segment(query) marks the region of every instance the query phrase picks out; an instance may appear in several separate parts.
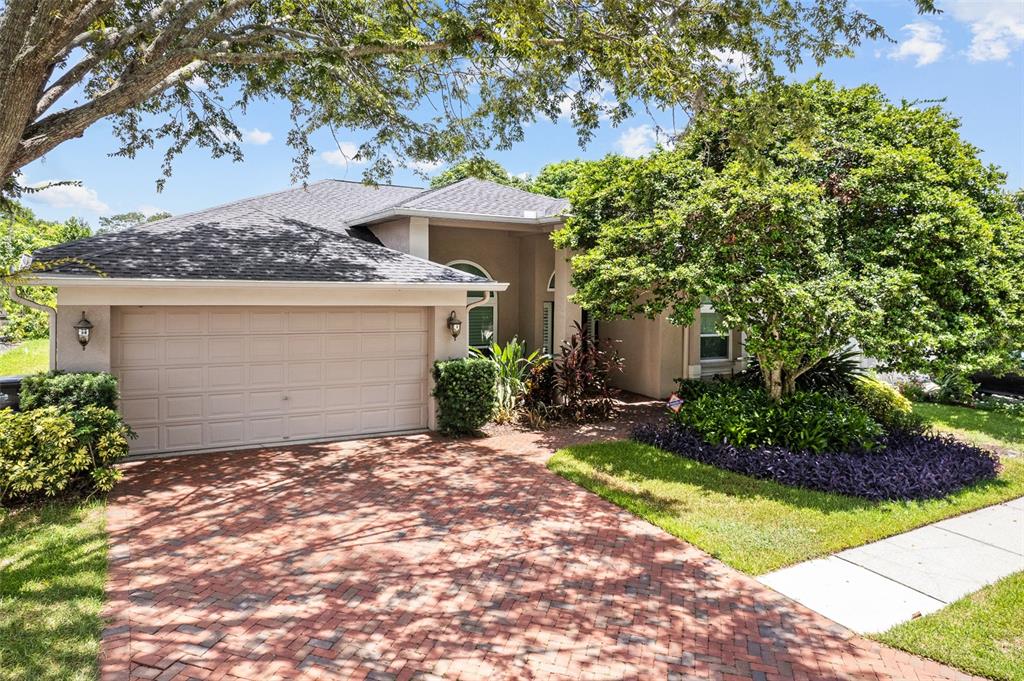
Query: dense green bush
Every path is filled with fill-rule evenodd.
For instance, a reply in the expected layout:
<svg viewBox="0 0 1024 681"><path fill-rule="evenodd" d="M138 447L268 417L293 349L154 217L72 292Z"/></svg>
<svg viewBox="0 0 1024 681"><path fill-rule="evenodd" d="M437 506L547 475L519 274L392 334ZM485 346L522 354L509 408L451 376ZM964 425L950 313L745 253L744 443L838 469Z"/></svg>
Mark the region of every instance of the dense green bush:
<svg viewBox="0 0 1024 681"><path fill-rule="evenodd" d="M837 352L827 356L797 378L796 383L797 390L827 392L838 394L848 394L853 392L856 382L866 374L860 364L861 355L858 351L850 349ZM750 357L746 368L735 376L734 381L752 388L763 386L763 381L760 365L756 357Z"/></svg>
<svg viewBox="0 0 1024 681"><path fill-rule="evenodd" d="M924 430L924 421L913 413L911 401L892 386L873 377L863 377L854 384L855 401L878 423L888 431L897 431L918 433Z"/></svg>
<svg viewBox="0 0 1024 681"><path fill-rule="evenodd" d="M495 410L497 402L496 389L497 369L494 363L487 359L477 358L466 358L435 362L433 369L434 387L433 395L437 400L437 417L438 427L441 432L452 435L473 434L489 421Z"/></svg>
<svg viewBox="0 0 1024 681"><path fill-rule="evenodd" d="M116 379L110 373L96 372L86 372L68 373L60 371L52 371L28 376L23 379L20 392L20 409L28 410L51 406L67 409L80 409L88 405L93 405L116 410L116 403L119 397Z"/></svg>
<svg viewBox="0 0 1024 681"><path fill-rule="evenodd" d="M963 405L972 405L974 401L974 396L978 386L965 375L957 373L948 373L935 378L939 388L933 399L941 403Z"/></svg>
<svg viewBox="0 0 1024 681"><path fill-rule="evenodd" d="M694 430L707 441L714 444L722 443L743 447L778 445L797 451L814 452L864 450L872 449L884 430L863 409L848 399L821 392L800 392L777 401L772 401L764 390L725 382L709 383L706 389L694 399L686 399L674 419L680 425Z"/></svg>
<svg viewBox="0 0 1024 681"><path fill-rule="evenodd" d="M114 410L103 406L88 405L71 410L50 406L18 413L8 409L0 411L0 504L42 497L51 497L71 491L109 491L120 475L112 465L128 453L128 439L134 435Z"/></svg>

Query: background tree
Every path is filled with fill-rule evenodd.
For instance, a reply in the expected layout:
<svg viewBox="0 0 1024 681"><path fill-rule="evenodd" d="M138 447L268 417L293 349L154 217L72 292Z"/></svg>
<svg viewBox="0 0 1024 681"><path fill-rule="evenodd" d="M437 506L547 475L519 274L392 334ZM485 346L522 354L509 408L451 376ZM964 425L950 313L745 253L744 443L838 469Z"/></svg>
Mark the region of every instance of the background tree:
<svg viewBox="0 0 1024 681"><path fill-rule="evenodd" d="M496 161L484 158L471 158L458 163L436 175L431 179L430 186L436 188L449 185L469 177L487 180L525 190L529 190L529 184L526 180L510 174L501 164Z"/></svg>
<svg viewBox="0 0 1024 681"><path fill-rule="evenodd" d="M142 212L136 211L112 215L99 218L99 227L96 232L98 234L120 231L136 225L145 223L152 222L171 217L171 213L162 211L148 216Z"/></svg>
<svg viewBox="0 0 1024 681"><path fill-rule="evenodd" d="M566 198L572 186L588 161L577 159L549 163L542 168L530 183L530 191L558 198Z"/></svg>
<svg viewBox="0 0 1024 681"><path fill-rule="evenodd" d="M397 159L451 162L486 147L506 148L523 137L523 127L540 114L554 120L566 109L584 143L605 114L616 124L631 114L630 101L691 110L706 110L741 86L777 84L776 63L791 70L808 56L819 63L834 55L847 55L863 39L884 36L883 28L845 0L768 3L752 0L695 4L656 0L585 4L552 0L490 0L399 2L392 0L320 0L304 3L262 0L6 0L0 8L0 184L16 195L18 170L108 117L121 146L115 152L128 157L161 141L166 147L164 174L169 176L173 158L191 144L209 148L214 156L242 157L232 113L259 99L289 101L293 125L287 139L295 151L293 176L305 178L312 149L309 134L319 129L352 128L370 132L358 155L368 164L367 177L386 177ZM747 68L740 74L721 55L742 52ZM923 11L933 11L933 0L911 0ZM610 93L616 104L602 105L602 93Z"/></svg>
<svg viewBox="0 0 1024 681"><path fill-rule="evenodd" d="M22 255L41 248L89 236L91 232L88 224L73 217L64 222L41 221L30 209L10 201L8 205L0 206L0 274L7 274L19 269L18 264ZM7 288L4 284L0 289L0 304L8 316L8 323L3 333L15 340L46 338L48 334L48 319L45 313L25 307L12 301L8 294ZM33 287L30 291L20 291L24 295L47 305L55 304L55 291L47 287Z"/></svg>
<svg viewBox="0 0 1024 681"><path fill-rule="evenodd" d="M775 127L758 163L752 164L733 139L733 117L762 104L754 94L736 101L727 114L699 118L675 150L636 160L613 157L585 167L570 195L574 216L555 238L558 246L576 249L573 280L579 302L602 316L656 315L668 309L672 322L688 324L703 297L711 300L725 327L744 330L749 351L759 358L767 387L776 397L792 390L797 377L855 336L866 353L897 369L930 371L1005 370L1020 367L1024 357L1024 222L1004 188L1005 174L979 161L977 149L959 137L959 122L937 106L891 105L873 85L843 90L822 79L791 87L791 101L800 100L815 122L809 137L798 131L799 119Z"/></svg>

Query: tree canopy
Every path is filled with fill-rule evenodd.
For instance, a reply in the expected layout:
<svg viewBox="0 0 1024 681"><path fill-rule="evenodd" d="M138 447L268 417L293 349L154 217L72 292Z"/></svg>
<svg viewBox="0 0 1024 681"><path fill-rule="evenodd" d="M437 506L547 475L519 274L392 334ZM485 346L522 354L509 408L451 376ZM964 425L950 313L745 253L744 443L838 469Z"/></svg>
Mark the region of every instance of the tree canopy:
<svg viewBox="0 0 1024 681"><path fill-rule="evenodd" d="M434 188L442 187L452 184L468 177L472 177L491 181L496 183L514 187L525 190L529 190L529 181L511 174L501 164L496 161L484 158L473 158L462 161L439 173L431 179L430 186Z"/></svg>
<svg viewBox="0 0 1024 681"><path fill-rule="evenodd" d="M54 222L40 219L29 209L15 202L0 207L0 275L5 275L19 269L18 264L22 255L46 247L89 236L91 232L88 224L73 217L64 222ZM42 312L25 307L11 300L5 285L0 287L0 304L8 316L8 324L3 333L18 340L24 339L46 338L48 333L48 320L46 315ZM34 287L30 297L26 290L21 293L46 305L53 305L55 301L55 291L46 287Z"/></svg>
<svg viewBox="0 0 1024 681"><path fill-rule="evenodd" d="M367 163L367 179L388 177L395 164L406 161L450 163L486 148L506 148L523 138L523 128L541 115L553 120L567 114L584 143L605 115L614 124L630 116L634 102L687 111L709 110L742 87L778 84L777 69L791 70L807 58L820 63L831 56L848 54L864 39L884 36L882 27L846 0L769 3L753 0L693 4L659 0L583 4L553 0L490 0L399 2L392 0L321 0L306 3L259 0L6 0L0 8L0 189L17 194L17 171L104 119L111 119L119 145L115 153L128 157L159 143L165 149L164 174L169 176L173 159L191 144L208 148L214 156L242 157L235 115L258 100L282 100L291 104L289 143L294 150L293 177L305 178L313 148L309 136L320 129L367 131L357 156ZM934 11L933 0L907 0L923 11ZM729 55L743 55L744 69L737 69ZM750 120L764 120L769 109Z"/></svg>
<svg viewBox="0 0 1024 681"><path fill-rule="evenodd" d="M978 160L978 150L959 136L959 122L936 105L891 104L875 86L841 89L822 79L790 86L790 101L802 101L813 123L808 137L802 116L781 116L759 161L753 164L733 138L733 116L763 104L756 93L737 100L726 114L700 117L676 148L636 160L613 156L586 166L571 193L573 216L555 238L557 245L579 251L572 261L578 302L603 317L654 316L666 311L675 323L690 323L701 300L710 298L725 327L744 330L748 351L758 357L767 383L776 395L790 390L799 375L855 337L868 354L902 370L1012 369L1024 362L1024 220L1003 185L1006 175Z"/></svg>
<svg viewBox="0 0 1024 681"><path fill-rule="evenodd" d="M136 225L159 220L172 216L170 212L163 211L148 215L139 211L130 211L130 212L101 217L99 219L99 227L96 232L98 234L120 231Z"/></svg>

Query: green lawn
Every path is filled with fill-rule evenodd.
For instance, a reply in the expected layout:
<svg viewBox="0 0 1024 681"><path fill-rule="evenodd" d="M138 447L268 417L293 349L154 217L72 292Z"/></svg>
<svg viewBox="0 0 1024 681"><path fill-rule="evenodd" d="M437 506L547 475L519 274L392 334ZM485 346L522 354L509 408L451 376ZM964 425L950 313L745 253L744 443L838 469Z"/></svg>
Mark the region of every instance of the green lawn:
<svg viewBox="0 0 1024 681"><path fill-rule="evenodd" d="M1011 575L934 613L895 627L877 638L886 644L957 667L971 673L1005 681L1024 681L1024 572Z"/></svg>
<svg viewBox="0 0 1024 681"><path fill-rule="evenodd" d="M103 502L71 503L6 511L0 508L0 681L12 681L25 679L61 681L95 679L101 627L99 613L103 602L107 560Z"/></svg>
<svg viewBox="0 0 1024 681"><path fill-rule="evenodd" d="M49 339L28 340L13 348L0 354L0 376L13 376L30 374L48 370L49 364Z"/></svg>
<svg viewBox="0 0 1024 681"><path fill-rule="evenodd" d="M1024 494L1024 460L1006 459L1004 471L998 479L960 492L945 499L920 502L872 502L840 495L799 489L747 477L670 454L659 449L629 441L574 446L557 452L548 463L550 469L743 571L755 575L859 545Z"/></svg>
<svg viewBox="0 0 1024 681"><path fill-rule="evenodd" d="M1024 450L1024 418L991 411L931 403L915 403L914 411L925 419L937 430L953 434L960 438L982 446L991 446L1014 450Z"/></svg>

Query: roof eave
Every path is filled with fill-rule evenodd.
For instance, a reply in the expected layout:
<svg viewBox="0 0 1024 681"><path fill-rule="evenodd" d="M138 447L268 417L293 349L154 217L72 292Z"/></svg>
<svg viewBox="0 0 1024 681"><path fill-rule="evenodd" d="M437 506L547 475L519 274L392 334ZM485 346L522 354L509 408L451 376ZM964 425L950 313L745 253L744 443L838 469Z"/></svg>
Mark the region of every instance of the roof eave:
<svg viewBox="0 0 1024 681"><path fill-rule="evenodd" d="M218 287L226 288L255 287L304 288L309 289L342 287L348 289L376 290L463 290L503 292L508 289L510 283L493 281L487 282L375 282L264 280L229 279L125 278L50 274L27 278L23 285L60 287L65 286L106 287L114 286L203 288Z"/></svg>
<svg viewBox="0 0 1024 681"><path fill-rule="evenodd" d="M460 220L543 226L557 225L565 222L565 216L522 217L475 213L405 208L390 208L349 221L351 226L364 225L399 217L421 217L451 220Z"/></svg>

